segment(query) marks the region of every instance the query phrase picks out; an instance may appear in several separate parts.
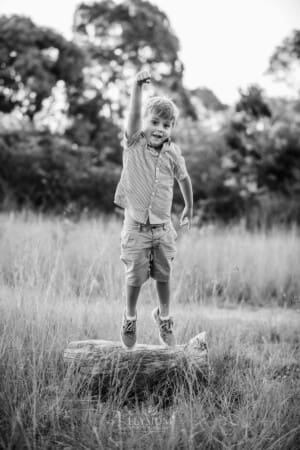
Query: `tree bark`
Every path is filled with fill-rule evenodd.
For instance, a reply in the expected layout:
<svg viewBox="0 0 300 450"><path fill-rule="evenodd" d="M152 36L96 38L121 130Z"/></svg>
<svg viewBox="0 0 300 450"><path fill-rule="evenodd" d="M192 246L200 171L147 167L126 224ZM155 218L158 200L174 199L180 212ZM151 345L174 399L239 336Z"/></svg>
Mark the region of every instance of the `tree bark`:
<svg viewBox="0 0 300 450"><path fill-rule="evenodd" d="M198 394L202 386L207 383L209 375L208 350L206 340L206 333L202 332L190 340L188 344L171 347L138 344L133 350L125 350L119 342L96 340L76 341L70 343L64 352L64 360L67 367L67 377L78 395L82 395L88 392L104 401L113 398L123 404L138 401L144 401L151 398L157 403L168 404L178 391L190 394Z"/></svg>

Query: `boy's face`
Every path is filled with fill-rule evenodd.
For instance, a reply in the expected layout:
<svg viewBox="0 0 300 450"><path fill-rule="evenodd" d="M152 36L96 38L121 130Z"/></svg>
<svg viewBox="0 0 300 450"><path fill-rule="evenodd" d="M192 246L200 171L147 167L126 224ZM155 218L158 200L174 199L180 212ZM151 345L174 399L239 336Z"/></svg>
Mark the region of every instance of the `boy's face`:
<svg viewBox="0 0 300 450"><path fill-rule="evenodd" d="M148 113L144 118L143 126L143 130L146 137L147 143L153 147L157 148L161 148L164 142L170 138L172 131L174 127L174 120L170 120L162 118L154 113Z"/></svg>

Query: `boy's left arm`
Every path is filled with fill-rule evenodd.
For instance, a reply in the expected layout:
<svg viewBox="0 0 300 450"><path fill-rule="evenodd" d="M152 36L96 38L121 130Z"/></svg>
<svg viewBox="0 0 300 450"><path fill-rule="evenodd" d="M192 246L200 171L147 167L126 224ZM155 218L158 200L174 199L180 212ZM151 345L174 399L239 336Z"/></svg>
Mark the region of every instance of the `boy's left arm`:
<svg viewBox="0 0 300 450"><path fill-rule="evenodd" d="M180 223L181 226L187 224L189 229L191 227L191 223L193 214L193 195L191 179L190 179L189 175L183 179L178 181L180 188L181 192L185 202L185 206L183 212L181 216Z"/></svg>

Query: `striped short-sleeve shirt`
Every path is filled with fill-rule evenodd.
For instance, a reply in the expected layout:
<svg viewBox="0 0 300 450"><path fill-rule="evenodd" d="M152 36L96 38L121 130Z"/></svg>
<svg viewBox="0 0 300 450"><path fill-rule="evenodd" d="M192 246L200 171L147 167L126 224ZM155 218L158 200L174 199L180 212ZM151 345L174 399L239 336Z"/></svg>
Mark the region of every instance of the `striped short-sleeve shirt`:
<svg viewBox="0 0 300 450"><path fill-rule="evenodd" d="M165 143L160 151L156 151L152 148L148 147L144 133L141 131L136 133L128 140L125 139L123 155L123 168L120 180L116 189L114 202L119 206L127 209L131 217L135 220L144 224L148 221L152 224L159 224L168 222L171 217L171 209L173 197L173 192L174 178L180 181L188 176L184 159L178 146L170 142Z"/></svg>

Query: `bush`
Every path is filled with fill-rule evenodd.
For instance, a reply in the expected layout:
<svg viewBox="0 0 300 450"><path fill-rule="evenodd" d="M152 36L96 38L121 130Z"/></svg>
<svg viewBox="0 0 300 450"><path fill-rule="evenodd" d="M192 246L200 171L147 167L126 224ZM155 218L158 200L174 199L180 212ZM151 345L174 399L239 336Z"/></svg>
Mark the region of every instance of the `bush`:
<svg viewBox="0 0 300 450"><path fill-rule="evenodd" d="M52 211L59 213L70 207L78 211L83 209L92 210L99 210L108 212L114 208L113 203L114 191L120 175L120 166L111 162L106 162L102 160L97 150L92 147L77 146L65 138L45 133L29 133L17 132L0 136L0 198L2 209L30 207L43 212Z"/></svg>

